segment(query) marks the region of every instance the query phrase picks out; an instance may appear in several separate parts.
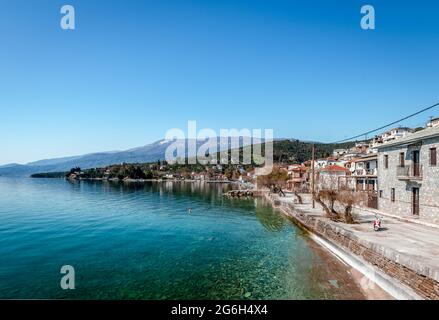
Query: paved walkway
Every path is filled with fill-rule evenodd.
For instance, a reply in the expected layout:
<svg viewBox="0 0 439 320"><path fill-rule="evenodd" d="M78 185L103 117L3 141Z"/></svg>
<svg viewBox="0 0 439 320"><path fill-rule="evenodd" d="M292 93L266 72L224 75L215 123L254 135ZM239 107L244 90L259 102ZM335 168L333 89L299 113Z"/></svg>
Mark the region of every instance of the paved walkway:
<svg viewBox="0 0 439 320"><path fill-rule="evenodd" d="M437 219L429 219L410 216L401 216L395 215L375 209L369 208L356 208L356 212L362 213L365 214L373 214L377 213L381 216L383 216L389 218L393 218L400 221L405 222L412 223L429 227L434 228L439 230L439 220Z"/></svg>
<svg viewBox="0 0 439 320"><path fill-rule="evenodd" d="M337 226L352 232L361 241L365 241L375 244L383 250L385 255L391 255L397 262L399 259L404 260L404 264L409 264L411 268L424 272L428 272L430 277L439 282L439 229L419 224L406 222L390 217L384 217L382 221L383 230L379 232L375 232L372 227L374 216L372 212L357 212L358 224L351 225L342 223L334 222ZM313 209L309 199L304 199L304 204L294 204L295 196L278 199L284 202L289 203L293 205L295 209L308 215L317 216L324 219L324 213L320 206L316 203L316 208Z"/></svg>

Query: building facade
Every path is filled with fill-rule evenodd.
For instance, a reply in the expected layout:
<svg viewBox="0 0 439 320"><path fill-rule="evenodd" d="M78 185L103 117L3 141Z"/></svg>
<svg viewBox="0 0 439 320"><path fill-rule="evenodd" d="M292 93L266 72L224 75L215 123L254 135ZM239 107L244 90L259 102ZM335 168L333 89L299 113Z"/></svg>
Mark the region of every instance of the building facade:
<svg viewBox="0 0 439 320"><path fill-rule="evenodd" d="M378 179L377 175L378 171L378 155L371 155L369 156L365 156L361 158L354 160L354 164L351 168L352 176L355 180L355 191L369 191L378 192Z"/></svg>
<svg viewBox="0 0 439 320"><path fill-rule="evenodd" d="M434 127L439 126L439 119L437 116L436 118L432 118L427 124L427 127Z"/></svg>
<svg viewBox="0 0 439 320"><path fill-rule="evenodd" d="M331 189L336 190L340 189L340 185L342 181L346 181L346 176L350 175L350 171L346 168L341 166L335 165L330 165L317 171L317 175L316 179L317 181L317 185L320 190Z"/></svg>
<svg viewBox="0 0 439 320"><path fill-rule="evenodd" d="M306 167L302 165L290 165L288 168L288 175L289 179L287 182L287 189L292 191L305 192L309 192L309 168Z"/></svg>
<svg viewBox="0 0 439 320"><path fill-rule="evenodd" d="M369 147L371 153L377 153L378 151L378 147L382 146L383 144L390 143L401 138L404 138L410 135L415 132L415 130L410 128L404 127L400 127L398 128L394 128L385 132L382 134L375 137L371 142Z"/></svg>
<svg viewBox="0 0 439 320"><path fill-rule="evenodd" d="M420 131L411 134L387 144L383 144L378 147L378 180L379 184L378 189L378 208L384 212L400 216L411 217L417 217L436 220L435 221L439 220L439 169L437 157L437 151L439 148L439 127L429 127Z"/></svg>
<svg viewBox="0 0 439 320"><path fill-rule="evenodd" d="M345 167L350 171L350 175L341 180L341 187L347 188L356 191L369 191L378 192L378 179L377 175L378 171L378 156L373 154L354 159L345 164Z"/></svg>

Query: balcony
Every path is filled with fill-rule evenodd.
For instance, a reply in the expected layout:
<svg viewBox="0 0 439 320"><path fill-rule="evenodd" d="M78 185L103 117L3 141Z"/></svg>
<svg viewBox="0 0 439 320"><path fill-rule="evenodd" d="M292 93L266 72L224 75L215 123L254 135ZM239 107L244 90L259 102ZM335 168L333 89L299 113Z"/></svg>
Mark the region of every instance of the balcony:
<svg viewBox="0 0 439 320"><path fill-rule="evenodd" d="M423 169L422 165L416 164L412 165L404 166L398 166L397 169L397 176L399 180L422 180L423 178Z"/></svg>
<svg viewBox="0 0 439 320"><path fill-rule="evenodd" d="M354 173L355 176L376 176L377 174L377 169L356 169Z"/></svg>

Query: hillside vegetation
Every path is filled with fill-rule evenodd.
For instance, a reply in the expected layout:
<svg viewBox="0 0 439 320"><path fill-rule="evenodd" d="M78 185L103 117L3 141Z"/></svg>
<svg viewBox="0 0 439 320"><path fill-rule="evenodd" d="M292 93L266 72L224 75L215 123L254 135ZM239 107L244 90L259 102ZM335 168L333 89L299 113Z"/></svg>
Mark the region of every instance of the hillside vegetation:
<svg viewBox="0 0 439 320"><path fill-rule="evenodd" d="M66 172L44 173L33 174L31 177L36 178L58 178L70 176L75 173L81 172L80 177L94 179L98 178L121 179L127 178L134 179L154 179L161 178L166 174L171 174L186 178L190 177L192 173L202 173L208 176L214 176L220 173L229 179L234 179L238 177L241 170L250 171L257 165L253 162L244 166L237 164L222 165L220 169L213 165L205 165L197 164L193 165L185 164L178 164L170 165L163 161L140 163L125 163L83 170L76 168ZM273 142L273 159L275 163L282 164L288 164L301 163L311 159L312 155L312 143L295 140L278 140ZM316 143L316 158L327 157L331 155L334 149L341 148L349 148L355 144L350 142L341 144L328 144ZM240 158L242 159L243 151L248 152L252 146L248 146L239 149ZM262 156L265 151L262 147ZM231 156L229 152L229 164Z"/></svg>

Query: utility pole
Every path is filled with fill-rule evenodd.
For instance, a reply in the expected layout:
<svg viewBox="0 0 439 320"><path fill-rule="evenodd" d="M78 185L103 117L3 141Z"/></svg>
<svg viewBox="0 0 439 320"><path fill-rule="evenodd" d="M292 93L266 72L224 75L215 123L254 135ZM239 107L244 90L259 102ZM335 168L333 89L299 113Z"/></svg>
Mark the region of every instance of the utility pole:
<svg viewBox="0 0 439 320"><path fill-rule="evenodd" d="M315 208L315 145L313 142L312 147L312 181L311 179L312 185L312 207Z"/></svg>

